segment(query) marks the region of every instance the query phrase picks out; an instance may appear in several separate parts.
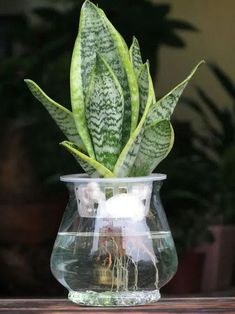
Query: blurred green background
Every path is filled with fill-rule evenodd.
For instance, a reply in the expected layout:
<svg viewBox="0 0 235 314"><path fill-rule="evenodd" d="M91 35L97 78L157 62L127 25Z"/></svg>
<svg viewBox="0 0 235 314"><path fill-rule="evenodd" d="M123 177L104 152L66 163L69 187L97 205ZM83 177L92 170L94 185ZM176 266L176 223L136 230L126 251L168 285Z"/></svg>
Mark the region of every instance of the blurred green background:
<svg viewBox="0 0 235 314"><path fill-rule="evenodd" d="M234 18L235 4L232 0L221 1L207 0L150 1L144 0L96 0L130 45L133 33L139 40L144 58L149 60L158 98L183 79L199 60L206 59L208 63L199 72L182 97L175 114L173 124L176 135L174 150L156 171L165 173L169 176L162 190L162 198L173 233L180 259L184 265L189 258L189 273L197 276L187 288L181 281L166 289L166 293L215 293L219 291L232 291L235 284L234 254L230 254L228 281L220 283L216 271L210 285L205 273L212 251L221 252L218 242L218 234L229 234L228 238L233 239L235 218L235 95L234 36L235 22ZM66 202L67 193L63 185L59 183L59 175L82 171L71 156L58 145L63 136L42 106L34 100L23 83L23 78L33 78L53 99L70 108L69 83L70 59L77 31L79 12L83 0L26 1L0 0L0 115L1 127L0 140L1 144L0 165L0 207L2 215L0 225L0 296L51 296L64 295L64 291L51 276L49 268L49 258L55 236ZM229 253L235 244L225 241L225 247ZM215 261L219 266L222 253L218 253ZM185 274L179 274L183 282L187 275L185 266ZM196 263L196 271L191 268ZM214 226L222 228L217 231Z"/></svg>

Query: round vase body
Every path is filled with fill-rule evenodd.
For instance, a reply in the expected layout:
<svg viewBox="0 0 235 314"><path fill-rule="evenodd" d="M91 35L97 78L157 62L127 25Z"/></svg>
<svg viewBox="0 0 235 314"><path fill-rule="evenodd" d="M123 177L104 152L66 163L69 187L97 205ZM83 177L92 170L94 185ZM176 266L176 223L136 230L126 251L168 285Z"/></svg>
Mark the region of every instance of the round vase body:
<svg viewBox="0 0 235 314"><path fill-rule="evenodd" d="M64 214L54 246L51 258L51 269L54 276L62 285L68 289L70 300L81 305L94 306L126 306L141 305L156 302L160 297L159 289L167 283L175 274L177 267L177 255L172 237L160 199L159 193L162 183L166 176L159 174L155 174L148 177L120 178L111 179L89 178L84 175L77 175L65 176L60 179L67 184L70 194L69 201Z"/></svg>

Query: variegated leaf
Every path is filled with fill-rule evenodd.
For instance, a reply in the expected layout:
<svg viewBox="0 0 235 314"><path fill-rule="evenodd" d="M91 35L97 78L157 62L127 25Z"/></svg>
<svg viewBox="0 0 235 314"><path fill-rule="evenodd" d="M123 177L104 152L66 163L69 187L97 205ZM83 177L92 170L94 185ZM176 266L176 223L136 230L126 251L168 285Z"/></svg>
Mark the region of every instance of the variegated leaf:
<svg viewBox="0 0 235 314"><path fill-rule="evenodd" d="M60 144L63 146L74 156L75 156L78 162L80 162L80 158L83 161L81 165L83 167L85 171L89 171L92 175L96 171L103 177L110 178L114 177L114 174L108 169L98 162L80 151L79 152L79 148L73 143L66 141L64 141ZM94 172L93 173L91 168L95 168Z"/></svg>
<svg viewBox="0 0 235 314"><path fill-rule="evenodd" d="M86 115L88 128L90 132L96 158L97 161L101 163L107 168L112 171L116 163L122 147L122 129L124 109L124 101L121 87L115 75L110 67L103 58L97 55L97 60L94 72L93 72L89 88L87 93L86 106Z"/></svg>
<svg viewBox="0 0 235 314"><path fill-rule="evenodd" d="M123 38L120 34L114 27L108 19L103 11L100 8L99 11L102 15L104 19L106 26L110 33L116 48L120 57L121 65L122 63L127 79L127 83L122 81L122 78L118 76L120 69L116 64L115 59L113 59L111 64L105 55L105 58L112 68L120 83L123 90L124 97L125 109L123 125L123 142L125 145L131 133L133 133L136 127L138 122L139 110L139 96L137 80L130 60L129 53L127 46ZM131 120L131 126L129 125Z"/></svg>
<svg viewBox="0 0 235 314"><path fill-rule="evenodd" d="M143 101L146 102L143 114L137 127L131 136L121 153L114 168L114 174L118 177L124 177L129 176L131 170L136 158L139 148L144 130L145 122L149 109L152 103L152 99L151 86L152 85L148 84L148 91L149 92L145 91L145 96L143 96ZM145 76L148 78L149 73L148 69L148 65L146 64L143 69L143 76ZM147 83L143 81L143 84L146 89L145 84L145 83Z"/></svg>
<svg viewBox="0 0 235 314"><path fill-rule="evenodd" d="M151 78L150 76L148 63L146 63L140 68L138 78L139 93L140 99L140 109L139 114L140 118L139 118L140 120L144 112L148 99L150 91L151 85Z"/></svg>
<svg viewBox="0 0 235 314"><path fill-rule="evenodd" d="M179 99L185 88L197 70L200 65L204 63L204 61L201 61L193 70L188 77L171 91L161 99L154 104L150 109L146 120L146 124L149 125L156 122L157 121L165 119L170 119L171 116Z"/></svg>
<svg viewBox="0 0 235 314"><path fill-rule="evenodd" d="M151 91L150 92L152 96L152 100L153 104L156 103L156 98L154 86L153 81L151 76L150 74L150 78L148 79L150 79L150 83ZM148 60L147 62L149 66L149 70L150 72L150 67L149 62Z"/></svg>
<svg viewBox="0 0 235 314"><path fill-rule="evenodd" d="M114 172L115 176L120 177L129 177L138 152L142 138L142 137L144 130L143 126L140 126L140 127L136 129L132 135L129 140L118 159L118 160L114 168Z"/></svg>
<svg viewBox="0 0 235 314"><path fill-rule="evenodd" d="M72 108L77 129L87 149L88 153L91 157L95 159L93 148L89 133L86 122L85 113L85 94L88 84L90 77L91 72L94 65L96 54L96 36L95 27L99 28L99 24L97 21L97 14L95 10L88 10L87 6L92 7L89 3L85 2L81 10L80 17L79 30L78 35L76 39L72 56L70 72L70 82L71 100Z"/></svg>
<svg viewBox="0 0 235 314"><path fill-rule="evenodd" d="M143 63L140 48L138 40L134 37L133 36L133 41L131 46L130 48L130 52L129 52L132 65L133 68L135 72L138 81L140 74L142 67L143 69ZM151 85L151 90L153 101L154 104L156 101L155 93L154 88L153 82L150 74L148 79ZM141 110L141 100L140 101L140 112ZM141 92L139 89L140 97L141 98ZM149 63L147 60L148 65L149 67ZM143 111L142 112L143 114ZM140 115L141 117L141 114Z"/></svg>
<svg viewBox="0 0 235 314"><path fill-rule="evenodd" d="M83 169L88 175L92 177L96 176L97 172L95 168L93 167L83 159L73 152L74 151L69 150L70 152ZM78 146L73 143L69 142L69 145L74 149L84 154L83 150Z"/></svg>
<svg viewBox="0 0 235 314"><path fill-rule="evenodd" d="M56 102L46 95L42 90L34 81L27 79L25 81L29 89L36 99L42 103L42 104L48 111L59 127L65 135L69 140L74 142L75 143L83 149L85 149L85 148L81 139L77 131L72 112L67 109Z"/></svg>
<svg viewBox="0 0 235 314"><path fill-rule="evenodd" d="M161 120L169 119L171 115L176 104L176 102L169 108L164 105L164 109L166 107L166 110L162 110L157 111L156 109L158 105L163 106L164 102L171 98L172 92L177 101L187 84L190 79L196 71L200 64L205 63L202 60L194 69L187 79L179 85L171 92L164 97L155 105L151 106L152 102L152 90L150 85L149 88L149 92L148 101L145 110L138 126L121 153L117 162L114 169L114 174L117 176L129 176L136 157L139 149L139 145L142 139L142 134L145 128L152 125L156 123ZM165 113L164 115L161 115L160 112ZM137 147L133 146L137 145Z"/></svg>
<svg viewBox="0 0 235 314"><path fill-rule="evenodd" d="M145 128L143 136L133 168L131 172L131 176L146 176L150 175L157 166L169 153L172 148L174 141L174 134L172 126L168 120L161 120L150 126Z"/></svg>
<svg viewBox="0 0 235 314"><path fill-rule="evenodd" d="M140 48L138 41L135 37L133 37L133 41L131 46L130 49L130 57L132 65L133 68L137 77L138 77L139 73L140 70L143 64Z"/></svg>
<svg viewBox="0 0 235 314"><path fill-rule="evenodd" d="M73 110L75 118L78 122L78 126L82 138L86 137L86 143L91 144L88 140L89 133L85 121L85 110L84 95L86 94L92 71L95 64L96 54L99 53L111 67L121 85L124 93L125 107L125 118L123 131L125 140L130 136L131 120L133 120L132 124L135 128L138 117L139 102L137 82L129 58L128 51L124 42L119 34L108 20L103 12L88 0L83 5L81 12L79 30L78 36L75 43L71 66L71 95ZM79 123L82 119L84 123ZM82 137L82 132L85 135Z"/></svg>

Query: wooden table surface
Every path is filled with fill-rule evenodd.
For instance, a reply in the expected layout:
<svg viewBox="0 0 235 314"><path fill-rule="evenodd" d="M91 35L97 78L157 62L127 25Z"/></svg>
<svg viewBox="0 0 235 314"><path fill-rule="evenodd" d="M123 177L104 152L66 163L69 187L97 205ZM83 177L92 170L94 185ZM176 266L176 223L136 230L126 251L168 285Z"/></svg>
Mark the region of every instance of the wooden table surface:
<svg viewBox="0 0 235 314"><path fill-rule="evenodd" d="M136 313L140 314L145 313L185 313L189 314L210 313L235 313L235 298L164 298L154 305L136 307L102 308L80 307L64 299L4 299L0 300L0 313L8 314L11 313L41 314L58 313L56 314L64 313L69 314L74 313L95 314L128 313Z"/></svg>

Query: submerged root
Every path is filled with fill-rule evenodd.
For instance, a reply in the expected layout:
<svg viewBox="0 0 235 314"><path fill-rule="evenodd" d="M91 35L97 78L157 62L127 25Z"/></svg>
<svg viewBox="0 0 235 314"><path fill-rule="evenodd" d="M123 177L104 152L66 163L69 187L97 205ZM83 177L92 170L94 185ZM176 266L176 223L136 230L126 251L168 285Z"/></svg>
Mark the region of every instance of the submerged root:
<svg viewBox="0 0 235 314"><path fill-rule="evenodd" d="M129 275L130 267L133 267L134 276L133 281L133 289L134 291L138 290L138 278L139 276L138 265L141 252L145 253L149 258L152 262L155 269L155 282L154 284L157 290L158 289L159 275L157 265L157 259L155 255L148 249L144 243L140 240L136 242L132 241L133 249L137 247L136 256L133 256L132 251L127 255L125 251L121 245L120 247L120 241L116 241L113 237L109 237L106 242L102 243L98 257L96 259L97 261L101 261L101 256L106 256L103 260L102 266L106 268L110 273L110 277L111 291L129 291Z"/></svg>

